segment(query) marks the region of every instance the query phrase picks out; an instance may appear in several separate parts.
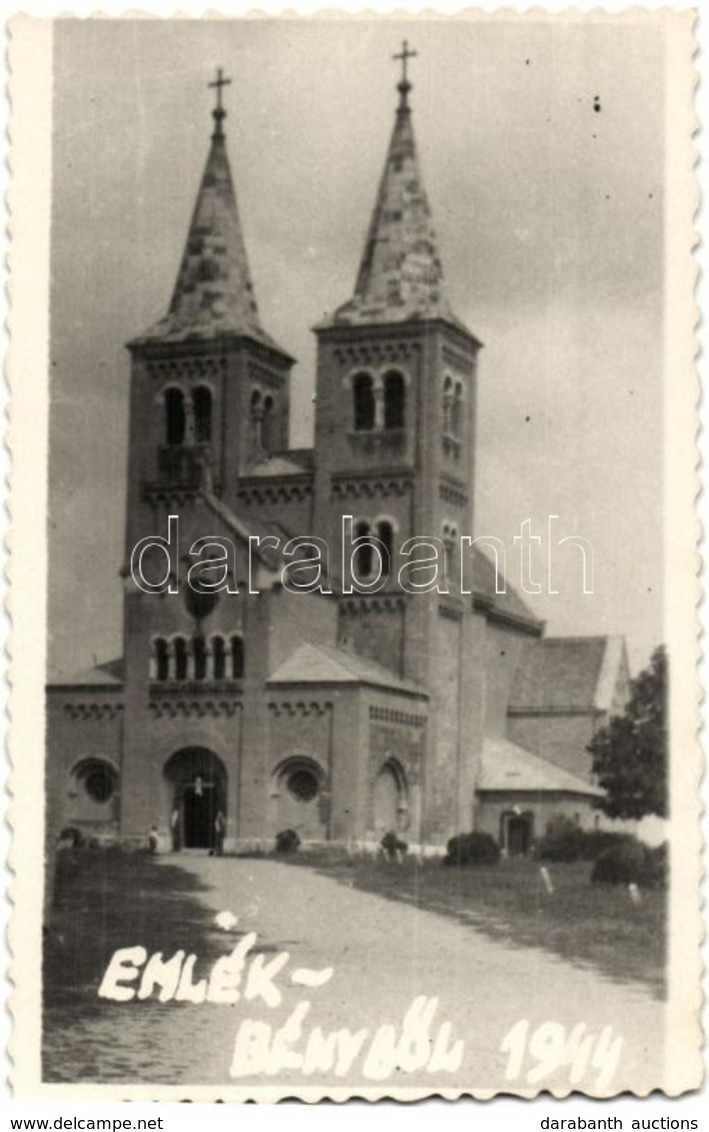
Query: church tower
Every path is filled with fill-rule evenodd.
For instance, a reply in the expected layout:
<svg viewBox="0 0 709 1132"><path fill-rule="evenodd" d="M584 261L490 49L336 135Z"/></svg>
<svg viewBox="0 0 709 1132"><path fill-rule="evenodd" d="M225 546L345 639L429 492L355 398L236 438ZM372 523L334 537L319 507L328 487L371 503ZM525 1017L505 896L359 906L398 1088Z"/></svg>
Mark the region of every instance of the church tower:
<svg viewBox="0 0 709 1132"><path fill-rule="evenodd" d="M229 751L234 759L241 744L243 701L260 672L253 653L244 660L245 641L264 637L254 625L262 607L244 600L241 572L238 595L196 594L187 583L188 553L195 540L224 531L223 517L236 511L239 479L253 466L288 443L289 375L294 360L263 330L255 297L226 148L222 89L229 81L218 71L211 142L167 315L128 345L132 359L124 619L126 713L125 718L122 817L123 833L139 835L168 804L163 793L173 791L177 806L188 787L205 812L199 820L211 824L217 808L227 813L231 832L237 808L237 765L216 768L212 750ZM179 547L170 548L169 571L180 578L172 593L141 593L126 567L139 540L167 536L170 515L179 517ZM142 559L143 577L155 584L165 578L166 556L159 545ZM180 756L164 773L163 766L172 749ZM208 833L187 831L195 844ZM201 803L209 797L211 812Z"/></svg>
<svg viewBox="0 0 709 1132"><path fill-rule="evenodd" d="M201 482L207 467L215 492L228 503L236 498L237 479L268 453L287 447L289 406L288 376L294 360L264 331L259 317L226 149L221 88L228 83L219 70L216 82L217 98L211 142L167 316L129 344L133 362L130 431L130 475L127 539L129 549L147 531L155 531L156 508L176 498L184 502Z"/></svg>
<svg viewBox="0 0 709 1132"><path fill-rule="evenodd" d="M481 344L453 313L445 289L443 272L414 139L407 63L414 54L405 42L399 56L402 68L394 126L352 298L317 327L318 357L315 440L317 456L316 525L331 546L339 546L343 516L352 516L354 536L363 540L353 559L358 583L350 594L346 567L341 578L340 634L354 649L430 689L434 708L428 736L428 835L442 831L444 824L468 829L470 813L455 814L457 800L473 796L459 780L471 763L470 744L475 744L481 716L471 685L480 660L470 597L460 595L459 537L473 534L474 438L477 352ZM413 537L435 539L446 551L446 570L437 593L404 593L396 578L405 559L397 550ZM366 592L368 574L375 574L379 555L365 544L373 536L391 552L387 582ZM462 692L461 671L466 673L466 694Z"/></svg>

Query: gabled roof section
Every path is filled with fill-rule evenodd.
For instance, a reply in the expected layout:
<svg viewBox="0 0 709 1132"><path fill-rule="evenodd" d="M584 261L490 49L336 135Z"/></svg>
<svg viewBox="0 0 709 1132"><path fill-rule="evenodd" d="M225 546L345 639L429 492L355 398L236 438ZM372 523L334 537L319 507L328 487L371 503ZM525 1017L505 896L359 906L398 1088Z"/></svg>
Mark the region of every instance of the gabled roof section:
<svg viewBox="0 0 709 1132"><path fill-rule="evenodd" d="M217 497L209 487L203 486L199 492L199 496L209 508L224 524L229 531L235 535L239 541L248 545L251 538L263 539L272 536L282 541L284 536L283 528L265 521L249 518L248 524L239 517ZM258 543L254 545L256 557L261 561L268 571L276 573L282 560L279 547L263 546Z"/></svg>
<svg viewBox="0 0 709 1132"><path fill-rule="evenodd" d="M511 691L509 710L515 713L542 711L609 711L625 655L624 638L615 636L588 636L545 638L524 643Z"/></svg>
<svg viewBox="0 0 709 1132"><path fill-rule="evenodd" d="M418 161L408 98L411 86L405 78L399 85L400 101L352 299L340 307L315 329L339 326L355 326L419 320L443 320L455 326L471 338L470 332L453 314L445 290L443 271L429 205Z"/></svg>
<svg viewBox="0 0 709 1132"><path fill-rule="evenodd" d="M168 313L164 318L132 342L133 346L151 342L174 343L195 339L213 339L225 336L247 336L289 358L261 326L235 195L222 127L225 110L214 111L215 127Z"/></svg>
<svg viewBox="0 0 709 1132"><path fill-rule="evenodd" d="M411 681L404 679L382 666L351 651L335 647L314 644L306 641L299 645L290 656L277 667L268 678L268 684L287 684L304 685L315 684L372 685L428 698L425 689Z"/></svg>
<svg viewBox="0 0 709 1132"><path fill-rule="evenodd" d="M509 582L504 578L505 593L496 593L497 574L496 567L479 547L474 544L472 550L472 568L474 601L493 617L497 617L501 620L517 623L537 635L542 631L544 623L537 618Z"/></svg>
<svg viewBox="0 0 709 1132"><path fill-rule="evenodd" d="M531 793L564 793L596 797L603 796L603 791L594 785L503 738L486 737L483 742L483 750L480 774L477 785L477 792L505 791Z"/></svg>
<svg viewBox="0 0 709 1132"><path fill-rule="evenodd" d="M246 478L261 478L291 476L303 476L309 474L309 470L301 463L289 458L287 454L276 454L266 457L250 467Z"/></svg>
<svg viewBox="0 0 709 1132"><path fill-rule="evenodd" d="M48 687L92 687L118 690L122 688L124 679L124 661L122 657L95 665L91 668L76 672L68 673L62 670L58 670L48 673Z"/></svg>

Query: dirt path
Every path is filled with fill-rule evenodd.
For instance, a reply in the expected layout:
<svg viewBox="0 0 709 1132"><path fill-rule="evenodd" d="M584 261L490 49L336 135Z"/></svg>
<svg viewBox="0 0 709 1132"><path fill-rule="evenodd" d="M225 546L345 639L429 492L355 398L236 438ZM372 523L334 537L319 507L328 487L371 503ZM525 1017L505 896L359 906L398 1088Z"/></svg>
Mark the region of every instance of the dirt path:
<svg viewBox="0 0 709 1132"><path fill-rule="evenodd" d="M574 1087L598 1096L624 1089L643 1093L660 1084L663 1008L641 984L619 985L540 950L505 945L455 921L356 890L306 868L295 868L274 861L184 856L178 864L209 887L199 898L204 907L204 935L213 930L215 913L231 912L239 921L222 932L225 956L250 931L259 937L245 964L261 949L259 964L281 967L261 988L281 1001L268 1006L254 983L255 996L232 1005L125 1002L73 1031L70 1039L91 1052L91 1075L98 1080L255 1086L266 1090L285 1085L291 1093L380 1088L445 1092L553 1089L566 1092ZM519 1065L512 1065L514 1044L500 1048L513 1026L521 1044L525 1020L529 1039L543 1023L551 1023L530 1042ZM614 1072L612 1055L605 1059L597 1040L608 1025L623 1042ZM574 1080L569 1043L578 1024L584 1024L589 1056L578 1053ZM430 1024L402 1025L418 995L426 997ZM298 968L332 977L319 986L309 987L291 979ZM352 1063L343 1076L336 1074L339 1058ZM327 1035L347 1028L351 1036L338 1039ZM289 1029L276 1036L290 1017Z"/></svg>
<svg viewBox="0 0 709 1132"><path fill-rule="evenodd" d="M540 1075L547 1062L526 1058L513 1082L505 1078L510 1054L499 1049L506 1034L515 1024L528 1019L530 1036L538 1025L549 1021L562 1024L568 1039L577 1023L586 1023L587 1032L599 1036L608 1024L625 1041L616 1072L601 1092L617 1086L643 1091L657 1084L663 1007L640 985L621 986L542 951L504 946L450 920L353 889L314 872L269 861L192 858L183 862L212 887L205 898L215 911L230 910L240 918L239 928L258 932L259 941L289 952L289 960L276 982L283 990L283 1003L276 1009L265 1008L253 1013L275 1027L281 1026L293 1007L306 998L312 1004L302 1027L305 1035L317 1024L323 1031L367 1029L372 1036L382 1023L392 1023L400 1033L403 1019L417 995L439 999L429 1035L434 1040L442 1022L451 1022L449 1049L458 1038L465 1042L459 1071L390 1072L385 1079L386 1084L426 1084L451 1089L466 1084L477 1088L530 1087L525 1076L537 1065ZM335 973L327 984L312 990L289 985L289 974L296 966L317 970L332 967ZM568 1063L537 1082L548 1087L569 1088ZM548 1050L551 1063L560 1031L553 1027L536 1040ZM595 1092L600 1071L590 1066L577 1084ZM362 1055L351 1068L361 1084L378 1084L362 1074ZM300 1084L307 1082L301 1071L279 1075ZM383 1073L387 1063L385 1052L378 1071Z"/></svg>

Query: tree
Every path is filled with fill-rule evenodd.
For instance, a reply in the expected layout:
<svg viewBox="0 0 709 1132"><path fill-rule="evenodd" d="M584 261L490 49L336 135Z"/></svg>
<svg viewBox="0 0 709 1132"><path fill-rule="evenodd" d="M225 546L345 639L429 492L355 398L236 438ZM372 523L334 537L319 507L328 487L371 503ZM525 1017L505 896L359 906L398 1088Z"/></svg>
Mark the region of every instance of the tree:
<svg viewBox="0 0 709 1132"><path fill-rule="evenodd" d="M650 813L666 818L668 809L667 665L665 648L661 646L654 651L649 666L630 683L631 695L623 714L613 717L597 733L587 748L593 759L593 771L606 795L596 803L600 809L610 817L638 819Z"/></svg>

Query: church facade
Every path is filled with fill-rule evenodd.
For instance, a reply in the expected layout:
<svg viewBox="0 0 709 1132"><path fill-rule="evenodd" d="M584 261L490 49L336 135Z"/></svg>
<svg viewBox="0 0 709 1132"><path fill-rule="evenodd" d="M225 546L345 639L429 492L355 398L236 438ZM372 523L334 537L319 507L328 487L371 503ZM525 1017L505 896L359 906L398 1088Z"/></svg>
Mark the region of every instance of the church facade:
<svg viewBox="0 0 709 1132"><path fill-rule="evenodd" d="M124 653L122 658L48 685L47 797L50 830L73 829L105 841L143 842L152 825L173 848L210 848L222 823L227 851L295 828L304 842L375 842L391 830L414 845L440 845L456 833L480 828L493 834L508 852L524 852L557 813L589 822L595 795L585 747L594 730L623 705L628 676L623 641L612 638L545 639L543 625L509 584L498 594L493 563L477 548L461 557L460 537L474 533L475 461L486 457L474 426L480 342L451 310L414 141L409 84L404 70L390 143L353 296L318 326L314 448L289 450L289 378L294 359L261 326L227 154L220 86L209 151L167 317L128 344L132 362L124 583ZM294 593L282 583L289 541L306 535L335 548L324 592ZM408 540L431 535L446 549L443 585L413 593L398 582ZM205 567L198 587L188 584L194 546L229 540L235 551L220 573ZM351 554L340 557L343 522L351 524ZM141 577L155 580L140 587L132 571L139 545ZM165 549L171 518L180 540Z"/></svg>

